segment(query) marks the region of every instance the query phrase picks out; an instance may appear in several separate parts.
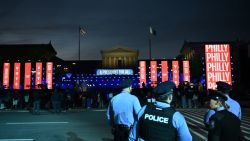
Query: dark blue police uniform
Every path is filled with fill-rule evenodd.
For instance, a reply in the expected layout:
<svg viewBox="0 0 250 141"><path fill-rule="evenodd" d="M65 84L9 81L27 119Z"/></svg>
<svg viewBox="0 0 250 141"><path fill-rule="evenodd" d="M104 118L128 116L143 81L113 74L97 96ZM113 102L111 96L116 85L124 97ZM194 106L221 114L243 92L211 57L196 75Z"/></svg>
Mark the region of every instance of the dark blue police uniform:
<svg viewBox="0 0 250 141"><path fill-rule="evenodd" d="M109 123L112 128L113 128L114 140L117 141L127 141L128 137L129 131L134 122L135 118L136 118L137 114L141 108L141 106L137 97L133 95L132 96L128 90L128 88L132 86L132 82L130 80L126 80L121 83L121 87L123 88L123 91L119 94L115 96L112 98L108 107L106 115Z"/></svg>
<svg viewBox="0 0 250 141"><path fill-rule="evenodd" d="M240 119L231 112L230 112L227 110L222 106L220 106L213 110L217 111L212 115L209 120L208 131L208 141L232 141L238 141L242 139L240 125ZM210 99L218 100L223 102L227 100L227 97L223 94L214 90L210 90L210 96L209 94Z"/></svg>
<svg viewBox="0 0 250 141"><path fill-rule="evenodd" d="M185 141L189 141L193 140L185 120L182 114L176 111L175 110L174 108L170 107L170 104L163 101L157 101L154 103L149 105L145 105L139 112L138 114L138 118L135 122L129 136L129 141L137 141L135 140L142 141L165 141L165 140L169 141L174 140ZM171 82L164 82L160 84L153 90L156 94L157 100L159 100L161 96L168 96L172 94L173 92L173 88L175 85Z"/></svg>
<svg viewBox="0 0 250 141"><path fill-rule="evenodd" d="M227 83L221 81L217 81L219 82L216 82L217 86L217 90L222 92L223 93L224 93L227 98L226 103L229 107L229 109L228 110L238 117L241 121L241 116L242 116L240 104L236 101L229 97L228 92L230 91L231 87L232 86ZM208 109L208 110L204 116L204 122L205 126L208 126L209 122L209 118L214 114L215 114L215 111L212 109Z"/></svg>

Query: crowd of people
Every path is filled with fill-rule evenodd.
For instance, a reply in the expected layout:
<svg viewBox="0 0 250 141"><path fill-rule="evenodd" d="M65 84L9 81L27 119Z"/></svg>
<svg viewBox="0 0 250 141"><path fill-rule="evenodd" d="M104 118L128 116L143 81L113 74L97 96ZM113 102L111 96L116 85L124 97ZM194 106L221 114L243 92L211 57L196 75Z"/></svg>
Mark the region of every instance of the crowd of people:
<svg viewBox="0 0 250 141"><path fill-rule="evenodd" d="M0 110L11 109L21 109L32 110L36 111L41 109L59 111L63 111L74 108L106 108L108 105L110 99L114 96L119 93L120 88L104 89L90 88L86 88L85 85L79 85L77 83L73 89L68 88L64 89L57 87L55 89L51 90L46 89L45 87L41 85L40 89L26 90L0 89ZM203 91L203 87L201 84L197 85L191 85L186 82L182 82L178 90L174 96L174 101L175 107L182 108L195 108L203 106L204 98L206 97L206 93ZM144 86L142 89L137 89L133 88L132 93L137 96L141 104L143 105L155 99L152 92L153 88L149 86L149 87Z"/></svg>
<svg viewBox="0 0 250 141"><path fill-rule="evenodd" d="M56 89L51 90L41 87L40 89L32 90L16 90L4 89L0 89L0 110L28 110L35 114L39 113L41 109L46 110L57 113L71 109L78 108L106 108L110 99L113 97L113 93L117 92L116 88L110 91L105 89L89 89L88 91L84 91L80 85L76 85L73 89L62 89L59 87L54 88Z"/></svg>
<svg viewBox="0 0 250 141"><path fill-rule="evenodd" d="M208 94L207 90L205 90L202 84L203 83L192 83L185 81L184 81L179 84L179 85L175 90L173 96L173 102L171 103L174 107L179 108L195 108L206 107L207 98ZM143 87L138 94L138 92L131 92L133 93L137 93L137 95L142 104L149 102L151 102L155 100L155 96L153 92L153 87L149 86L147 88L144 84Z"/></svg>
<svg viewBox="0 0 250 141"><path fill-rule="evenodd" d="M112 134L114 135L114 141L129 141L166 140L171 140L190 141L192 138L187 124L183 115L174 108L196 108L205 106L206 100L208 110L204 117L204 124L208 132L208 141L231 140L244 140L240 130L241 114L241 108L238 102L232 99L229 95L232 86L224 82L217 82L217 90L204 90L201 83L194 84L187 82L181 82L178 88L176 87L174 83L169 81L158 84L155 88L142 85L144 87L139 89L132 88L132 80L125 80L120 83L120 88L114 89L97 89L93 87L87 88L86 85L75 85L74 89L61 89L59 86L52 90L49 90L42 86L37 90L12 90L0 89L0 110L11 109L24 109L28 110L33 114L40 114L40 109L45 109L55 113L59 113L74 108L107 108L107 112L106 115L112 130Z"/></svg>

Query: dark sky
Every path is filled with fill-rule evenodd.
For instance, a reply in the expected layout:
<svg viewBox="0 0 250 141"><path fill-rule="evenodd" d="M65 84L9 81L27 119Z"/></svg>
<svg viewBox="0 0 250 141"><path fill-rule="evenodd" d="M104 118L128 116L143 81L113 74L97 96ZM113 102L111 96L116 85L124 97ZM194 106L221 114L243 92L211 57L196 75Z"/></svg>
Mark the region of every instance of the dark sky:
<svg viewBox="0 0 250 141"><path fill-rule="evenodd" d="M250 40L250 5L248 0L209 0L207 1L201 0L104 0L2 0L0 3L0 44L10 44L21 43L28 44L33 43L40 44L47 43L51 40L54 47L57 52L57 56L66 60L78 60L78 25L83 26L87 32L86 36L81 38L81 59L92 60L97 60L101 59L100 50L110 48L120 44L140 51L139 59L146 59L149 57L148 52L148 46L149 26L151 26L157 31L157 35L152 39L152 58L173 58L178 54L183 44L184 40L191 41L234 41L238 38L245 40Z"/></svg>

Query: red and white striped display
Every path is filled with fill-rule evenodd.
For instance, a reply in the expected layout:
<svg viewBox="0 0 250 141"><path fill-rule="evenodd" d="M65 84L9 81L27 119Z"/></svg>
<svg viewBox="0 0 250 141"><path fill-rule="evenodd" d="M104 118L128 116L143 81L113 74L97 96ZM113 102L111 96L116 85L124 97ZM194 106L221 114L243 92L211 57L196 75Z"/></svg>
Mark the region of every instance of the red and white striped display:
<svg viewBox="0 0 250 141"><path fill-rule="evenodd" d="M161 61L161 65L162 77L162 82L168 81L168 62L166 61Z"/></svg>
<svg viewBox="0 0 250 141"><path fill-rule="evenodd" d="M40 84L42 84L42 62L36 62L36 71L35 84L35 88L37 89L41 89L37 86Z"/></svg>
<svg viewBox="0 0 250 141"><path fill-rule="evenodd" d="M146 86L146 61L141 61L139 62L140 68L140 88L142 88L142 86L143 82Z"/></svg>
<svg viewBox="0 0 250 141"><path fill-rule="evenodd" d="M155 61L150 61L150 70L151 84L152 87L156 87L157 85L157 62Z"/></svg>
<svg viewBox="0 0 250 141"><path fill-rule="evenodd" d="M183 73L184 81L186 81L190 82L190 70L189 61L185 60L187 61L183 61Z"/></svg>
<svg viewBox="0 0 250 141"><path fill-rule="evenodd" d="M48 89L52 89L52 85L53 81L52 83L53 78L52 80L53 70L53 63L51 62L47 62L46 65L46 79L47 87Z"/></svg>
<svg viewBox="0 0 250 141"><path fill-rule="evenodd" d="M20 63L14 63L14 76L13 85L13 89L20 89L20 65L21 67Z"/></svg>
<svg viewBox="0 0 250 141"><path fill-rule="evenodd" d="M173 81L176 85L177 88L179 85L179 68L178 61L172 61L172 69L173 77Z"/></svg>
<svg viewBox="0 0 250 141"><path fill-rule="evenodd" d="M24 88L25 90L30 89L31 85L31 63L25 63L25 68L24 83Z"/></svg>
<svg viewBox="0 0 250 141"><path fill-rule="evenodd" d="M10 73L10 63L4 63L3 68L3 85L5 89L9 89L9 79L10 75L9 77Z"/></svg>

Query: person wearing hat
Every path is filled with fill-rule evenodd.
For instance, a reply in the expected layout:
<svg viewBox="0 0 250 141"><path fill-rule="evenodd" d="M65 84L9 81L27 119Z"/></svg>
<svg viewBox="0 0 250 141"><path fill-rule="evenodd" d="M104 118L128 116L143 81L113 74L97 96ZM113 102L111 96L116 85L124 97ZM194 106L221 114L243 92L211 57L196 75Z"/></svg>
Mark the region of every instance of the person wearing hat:
<svg viewBox="0 0 250 141"><path fill-rule="evenodd" d="M231 112L228 111L228 107L226 103L224 102L228 99L222 92L214 90L209 90L209 100L210 98L209 104L210 108L214 110L216 112L210 117L209 121L208 130L208 141L226 141L228 140L237 141L242 139L240 125L241 122L240 119Z"/></svg>
<svg viewBox="0 0 250 141"><path fill-rule="evenodd" d="M129 137L129 141L160 141L164 140L173 141L177 140L182 141L191 141L192 137L190 133L186 122L183 116L180 112L175 111L175 109L170 106L171 101L172 103L173 97L173 91L175 88L175 84L172 82L168 81L166 82L161 83L153 90L154 94L155 92L156 102L152 104L146 105L140 110L138 114L138 118L135 122L132 129L131 129Z"/></svg>
<svg viewBox="0 0 250 141"><path fill-rule="evenodd" d="M217 89L217 90L223 93L227 98L227 99L225 103L227 104L229 108L228 110L234 114L241 120L241 109L240 104L236 101L229 97L229 93L231 89L231 85L225 82L219 81L217 83L216 81ZM216 112L212 109L208 109L208 110L205 115L204 118L204 123L206 127L207 127L209 123L209 118Z"/></svg>
<svg viewBox="0 0 250 141"><path fill-rule="evenodd" d="M137 97L131 94L132 88L132 81L130 80L123 80L120 85L122 89L121 93L113 97L110 102L107 111L106 115L109 123L112 129L112 133L114 136L114 141L127 141L129 133L129 131L134 122L135 118L135 117L141 108L140 102L139 101Z"/></svg>

